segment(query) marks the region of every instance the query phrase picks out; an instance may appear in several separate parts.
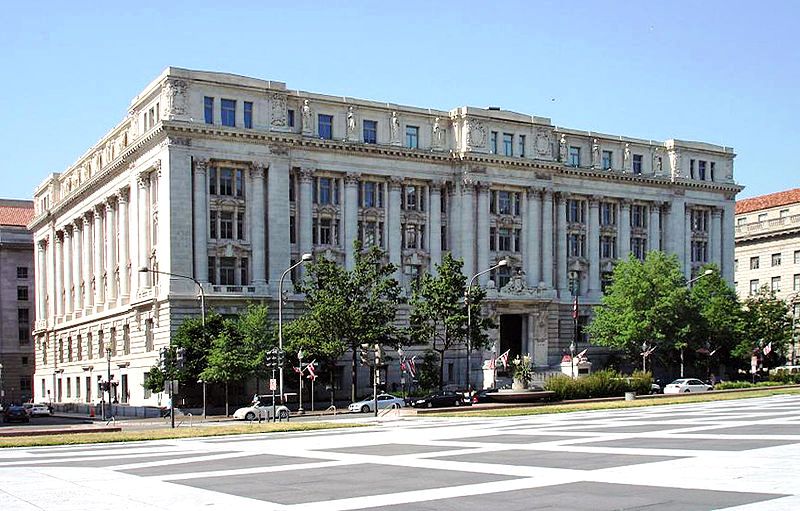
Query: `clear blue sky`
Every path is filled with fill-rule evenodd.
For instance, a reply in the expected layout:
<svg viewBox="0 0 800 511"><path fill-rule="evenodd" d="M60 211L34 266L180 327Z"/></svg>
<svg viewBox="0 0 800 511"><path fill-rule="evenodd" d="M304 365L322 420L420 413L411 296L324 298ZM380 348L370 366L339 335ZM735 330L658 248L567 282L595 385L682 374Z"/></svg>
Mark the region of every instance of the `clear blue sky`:
<svg viewBox="0 0 800 511"><path fill-rule="evenodd" d="M0 35L0 95L3 99L0 144L2 152L0 197L30 198L34 188L51 172L62 172L126 114L129 101L167 66L220 71L286 82L289 88L442 109L465 105L490 106L551 118L555 125L644 138L696 140L735 147L735 180L747 187L741 198L800 186L796 149L800 136L800 35L800 2L750 1L511 1L507 2L461 1L345 2L341 1L211 2L198 0L191 2L10 2L4 6L4 25Z"/></svg>

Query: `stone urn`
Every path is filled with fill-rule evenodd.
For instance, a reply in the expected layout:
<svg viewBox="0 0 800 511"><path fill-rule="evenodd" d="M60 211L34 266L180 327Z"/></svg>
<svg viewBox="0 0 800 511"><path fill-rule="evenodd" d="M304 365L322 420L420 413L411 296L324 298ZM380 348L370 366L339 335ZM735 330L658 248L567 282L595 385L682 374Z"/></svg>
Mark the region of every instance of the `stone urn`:
<svg viewBox="0 0 800 511"><path fill-rule="evenodd" d="M512 384L512 390L518 391L527 389L527 382L524 381L516 378L514 378Z"/></svg>

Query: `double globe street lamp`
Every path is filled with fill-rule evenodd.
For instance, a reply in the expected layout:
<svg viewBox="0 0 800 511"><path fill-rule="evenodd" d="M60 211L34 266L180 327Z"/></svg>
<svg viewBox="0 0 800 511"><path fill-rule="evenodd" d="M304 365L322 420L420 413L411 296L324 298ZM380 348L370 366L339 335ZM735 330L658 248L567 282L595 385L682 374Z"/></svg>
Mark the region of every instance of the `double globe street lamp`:
<svg viewBox="0 0 800 511"><path fill-rule="evenodd" d="M283 286L285 277L293 270L297 267L313 259L312 253L303 253L299 261L292 265L283 272L279 280L278 299L278 325L279 375L279 390L281 403L284 404L284 383L283 354L282 316L283 310Z"/></svg>
<svg viewBox="0 0 800 511"><path fill-rule="evenodd" d="M495 265L489 268L479 272L472 276L468 283L464 293L465 297L465 303L467 310L467 367L467 376L466 380L467 390L470 394L472 390L471 383L471 362L472 340L472 326L471 303L470 298L472 286L477 277L499 268L507 266L510 262L506 259L502 259Z"/></svg>

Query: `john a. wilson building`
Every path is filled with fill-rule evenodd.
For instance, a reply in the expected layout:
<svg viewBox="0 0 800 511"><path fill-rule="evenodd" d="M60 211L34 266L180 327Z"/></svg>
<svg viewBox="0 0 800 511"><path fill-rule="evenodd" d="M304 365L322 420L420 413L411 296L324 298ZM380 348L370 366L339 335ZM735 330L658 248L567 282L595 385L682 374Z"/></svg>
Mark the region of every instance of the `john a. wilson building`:
<svg viewBox="0 0 800 511"><path fill-rule="evenodd" d="M238 310L250 299L276 300L279 275L305 252L323 253L348 266L353 265L352 244L356 239L385 248L404 285L439 262L446 250L463 259L468 277L508 256L514 264L479 281L490 290L488 311L499 319L496 350L531 354L537 367L556 363L573 335L571 291L579 293L583 317L598 300L616 259L663 249L678 255L688 277L703 262L717 262L727 279L733 282L734 210L733 149L677 139L660 142L555 127L549 119L499 110L465 107L441 111L289 90L283 83L218 73L169 68L132 101L127 117L64 172L50 175L35 191L36 216L32 224L37 249L36 398L52 393L58 401L89 401L97 397L96 379L105 372L108 347L122 402L156 404L141 386L145 373L185 316L198 314L197 290L192 281L137 272L140 266L194 277L203 284L209 306L226 313ZM446 364L446 377L456 383L464 379L463 353L453 353ZM480 382L482 353L475 353L473 382Z"/></svg>

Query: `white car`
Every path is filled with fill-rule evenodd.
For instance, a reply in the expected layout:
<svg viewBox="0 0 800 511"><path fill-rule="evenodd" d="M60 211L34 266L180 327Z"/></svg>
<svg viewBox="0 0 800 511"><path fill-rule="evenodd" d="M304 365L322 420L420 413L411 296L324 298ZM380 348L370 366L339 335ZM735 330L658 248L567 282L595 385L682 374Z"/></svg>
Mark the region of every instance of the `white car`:
<svg viewBox="0 0 800 511"><path fill-rule="evenodd" d="M674 394L694 392L707 392L713 390L713 386L707 384L697 379L687 378L682 379L678 379L665 386L664 391L665 394Z"/></svg>
<svg viewBox="0 0 800 511"><path fill-rule="evenodd" d="M404 399L388 394L378 394L378 409L381 409L406 406ZM371 396L360 401L352 403L347 407L350 412L363 412L365 413L374 411L374 400Z"/></svg>
<svg viewBox="0 0 800 511"><path fill-rule="evenodd" d="M259 402L246 407L239 408L234 412L233 417L236 420L244 420L251 421L259 419L266 420L272 420L273 416L273 408L272 404L266 404ZM289 409L283 405L275 405L275 415L281 419L288 419L290 415Z"/></svg>
<svg viewBox="0 0 800 511"><path fill-rule="evenodd" d="M33 405L28 411L31 416L48 416L52 415L49 406L46 404L38 403Z"/></svg>

